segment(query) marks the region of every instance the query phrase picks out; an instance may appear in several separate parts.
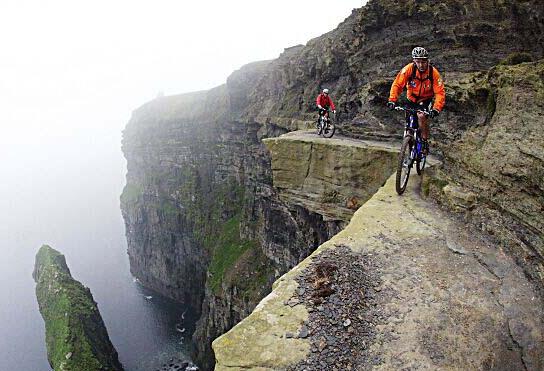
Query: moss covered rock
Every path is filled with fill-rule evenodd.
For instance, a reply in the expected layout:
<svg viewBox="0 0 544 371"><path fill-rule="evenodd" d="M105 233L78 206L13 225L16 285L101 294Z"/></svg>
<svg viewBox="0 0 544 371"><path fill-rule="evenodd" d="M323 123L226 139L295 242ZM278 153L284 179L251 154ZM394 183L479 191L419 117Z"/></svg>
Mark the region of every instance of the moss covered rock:
<svg viewBox="0 0 544 371"><path fill-rule="evenodd" d="M63 255L47 245L42 245L36 257L36 261L33 277L37 284L36 293L40 311L45 322L47 351L49 363L53 369L58 370L88 371L95 370L123 370L115 350L108 336L107 331L96 304L89 289L72 278Z"/></svg>

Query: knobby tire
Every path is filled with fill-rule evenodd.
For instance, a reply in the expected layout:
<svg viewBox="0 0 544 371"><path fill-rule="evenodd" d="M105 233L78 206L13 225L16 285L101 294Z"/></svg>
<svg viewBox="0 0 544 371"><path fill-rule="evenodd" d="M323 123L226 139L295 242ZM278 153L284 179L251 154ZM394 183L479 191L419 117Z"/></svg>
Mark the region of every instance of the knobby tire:
<svg viewBox="0 0 544 371"><path fill-rule="evenodd" d="M405 168L406 175L403 180L403 166L406 160L409 162L410 161L411 145L412 137L406 136L403 141L400 152L399 152L397 168L396 177L396 191L400 196L405 190L408 182L411 166Z"/></svg>
<svg viewBox="0 0 544 371"><path fill-rule="evenodd" d="M318 120L317 130L317 134L318 136L322 134L323 128L323 119L320 117Z"/></svg>
<svg viewBox="0 0 544 371"><path fill-rule="evenodd" d="M322 131L322 136L325 138L330 138L334 135L335 131L335 126L332 120L329 117L329 121L328 123L324 123L324 127Z"/></svg>

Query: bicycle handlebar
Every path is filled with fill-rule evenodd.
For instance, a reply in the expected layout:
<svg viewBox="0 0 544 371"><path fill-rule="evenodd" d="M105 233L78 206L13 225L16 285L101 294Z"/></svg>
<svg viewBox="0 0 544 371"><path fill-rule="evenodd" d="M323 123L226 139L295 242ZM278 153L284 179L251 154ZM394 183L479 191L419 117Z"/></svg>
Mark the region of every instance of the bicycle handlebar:
<svg viewBox="0 0 544 371"><path fill-rule="evenodd" d="M324 111L328 113L332 113L336 114L336 110L332 110L328 108L317 108L320 110Z"/></svg>
<svg viewBox="0 0 544 371"><path fill-rule="evenodd" d="M405 111L409 113L418 113L420 112L426 115L427 116L429 116L430 112L426 110L422 109L418 109L410 108L403 106L397 106L396 105L395 110L400 111Z"/></svg>

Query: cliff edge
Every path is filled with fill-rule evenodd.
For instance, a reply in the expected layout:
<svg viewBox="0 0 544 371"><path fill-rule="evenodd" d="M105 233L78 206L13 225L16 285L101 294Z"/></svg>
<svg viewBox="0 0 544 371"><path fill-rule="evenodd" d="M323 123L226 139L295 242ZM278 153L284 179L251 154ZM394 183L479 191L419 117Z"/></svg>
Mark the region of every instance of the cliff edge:
<svg viewBox="0 0 544 371"><path fill-rule="evenodd" d="M435 369L446 369L453 366L460 369L540 370L544 365L544 330L542 301L534 287L511 257L491 243L484 235L420 197L421 179L414 174L403 197L395 193L394 176L367 202L356 212L348 226L276 282L272 291L247 318L212 343L217 361L215 370L288 370Z"/></svg>
<svg viewBox="0 0 544 371"><path fill-rule="evenodd" d="M316 116L314 99L322 87L331 88L338 110L338 133L354 139L395 141L402 135L402 117L385 109L389 89L396 72L409 61L410 50L421 43L430 51L432 63L441 73L446 85L446 105L438 120L434 120L431 129L431 152L442 160L442 166L429 169L422 185L422 195L459 215L471 228L484 231L499 252L511 256L538 289L544 287L543 197L542 176L544 161L538 148L542 148L542 59L544 55L544 2L533 0L494 1L490 0L401 1L371 0L363 7L355 10L335 29L302 45L285 49L277 59L249 64L232 73L225 85L206 91L155 99L135 111L123 134L123 151L127 159L127 184L120 199L125 222L131 271L143 284L190 306L200 317L194 336L199 367L213 369L213 354L209 342L247 316L270 289L272 283L345 227L355 209L369 199L387 178L394 160L377 167L367 158L358 157L358 150L340 146L321 154L322 143L302 143L298 149L284 141L274 144L274 138L291 131L310 128ZM380 154L381 159L394 159L393 152ZM366 170L377 178L360 178ZM287 158L296 155L301 163Z"/></svg>
<svg viewBox="0 0 544 371"><path fill-rule="evenodd" d="M47 351L49 363L54 370L70 370L74 371L89 370L104 370L119 371L124 370L118 359L118 355L110 340L105 326L90 290L72 278L63 255L47 245L43 245L37 253L33 277L36 282L36 294L40 311L45 322Z"/></svg>

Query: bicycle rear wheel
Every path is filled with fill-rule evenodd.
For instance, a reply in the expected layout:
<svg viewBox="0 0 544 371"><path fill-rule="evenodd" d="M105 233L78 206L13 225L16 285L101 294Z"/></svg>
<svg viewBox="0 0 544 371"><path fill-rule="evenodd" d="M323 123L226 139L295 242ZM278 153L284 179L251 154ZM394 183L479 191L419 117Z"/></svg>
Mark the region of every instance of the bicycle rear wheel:
<svg viewBox="0 0 544 371"><path fill-rule="evenodd" d="M405 190L407 185L412 164L412 161L410 157L411 153L412 143L412 137L406 136L403 141L400 152L399 152L397 169L396 176L396 191L400 196Z"/></svg>
<svg viewBox="0 0 544 371"><path fill-rule="evenodd" d="M329 118L329 120L324 122L324 128L323 126L322 136L326 138L330 138L334 135L335 131L335 126L333 121Z"/></svg>

